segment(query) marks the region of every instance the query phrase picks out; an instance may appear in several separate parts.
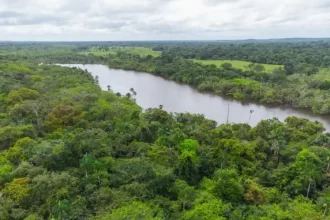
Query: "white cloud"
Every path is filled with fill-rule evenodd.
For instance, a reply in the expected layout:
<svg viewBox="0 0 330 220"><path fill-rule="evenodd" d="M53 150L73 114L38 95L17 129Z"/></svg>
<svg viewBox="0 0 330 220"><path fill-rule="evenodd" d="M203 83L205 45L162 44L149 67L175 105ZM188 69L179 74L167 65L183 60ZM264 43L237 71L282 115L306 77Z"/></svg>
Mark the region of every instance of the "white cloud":
<svg viewBox="0 0 330 220"><path fill-rule="evenodd" d="M212 0L93 0L81 0L77 1L67 0L0 0L0 40L137 40L188 39L192 40L203 39L231 39L264 38L304 37L330 37L330 0Z"/></svg>

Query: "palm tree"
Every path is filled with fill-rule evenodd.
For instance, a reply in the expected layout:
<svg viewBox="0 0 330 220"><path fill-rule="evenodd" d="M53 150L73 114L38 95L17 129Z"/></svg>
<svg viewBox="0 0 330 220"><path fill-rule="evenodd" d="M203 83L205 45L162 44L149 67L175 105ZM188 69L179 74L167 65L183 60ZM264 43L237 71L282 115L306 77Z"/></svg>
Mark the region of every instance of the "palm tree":
<svg viewBox="0 0 330 220"><path fill-rule="evenodd" d="M274 152L274 156L275 155L277 159L277 164L279 160L279 158L280 146L279 141L275 140L275 142L274 140L271 146L271 150Z"/></svg>
<svg viewBox="0 0 330 220"><path fill-rule="evenodd" d="M252 115L254 112L254 110L250 110L250 114L248 124L250 124L250 122Z"/></svg>
<svg viewBox="0 0 330 220"><path fill-rule="evenodd" d="M101 185L100 172L101 171L105 169L105 165L101 162L96 160L97 161L94 161L93 167L97 174L99 185Z"/></svg>
<svg viewBox="0 0 330 220"><path fill-rule="evenodd" d="M131 88L129 91L133 94L133 98L137 95L136 90L135 92L134 88Z"/></svg>
<svg viewBox="0 0 330 220"><path fill-rule="evenodd" d="M312 183L316 184L317 183L321 181L321 168L322 164L321 160L316 154L312 152L307 149L303 149L296 157L296 161L293 165L294 170L296 170L296 174L299 179L300 179L301 183L301 191L304 187L308 186L307 187L306 197L309 198L311 191Z"/></svg>
<svg viewBox="0 0 330 220"><path fill-rule="evenodd" d="M327 212L327 210L330 204L330 194L328 191L324 197L323 197L321 201L323 202L324 211L323 212L323 216L325 216Z"/></svg>
<svg viewBox="0 0 330 220"><path fill-rule="evenodd" d="M309 198L309 196L311 188L312 183L316 181L314 180L318 178L320 174L316 168L311 167L307 170L305 170L305 173L303 175L308 178L308 186L307 190L306 197Z"/></svg>
<svg viewBox="0 0 330 220"><path fill-rule="evenodd" d="M69 210L70 207L68 206L70 205L68 200L64 199L65 200L58 201L58 203L56 207L55 208L55 216L59 218L57 219L64 219L65 215Z"/></svg>
<svg viewBox="0 0 330 220"><path fill-rule="evenodd" d="M281 151L285 148L286 144L286 143L283 132L280 130L276 130L278 131L272 131L270 135L270 138L274 140L272 142L270 148L274 154L275 158L276 156L277 163L276 167L277 167L280 161L281 153Z"/></svg>
<svg viewBox="0 0 330 220"><path fill-rule="evenodd" d="M98 84L99 84L99 77L97 76L95 76L95 83Z"/></svg>
<svg viewBox="0 0 330 220"><path fill-rule="evenodd" d="M323 206L324 207L323 216L325 216L327 211L328 206L329 204L328 203L324 203Z"/></svg>
<svg viewBox="0 0 330 220"><path fill-rule="evenodd" d="M126 97L130 99L132 97L131 93L127 93L126 96Z"/></svg>
<svg viewBox="0 0 330 220"><path fill-rule="evenodd" d="M311 185L311 184L313 180L312 178L309 178L309 182L308 186L307 193L306 197L308 198L309 196Z"/></svg>
<svg viewBox="0 0 330 220"><path fill-rule="evenodd" d="M93 165L95 160L93 156L89 154L86 153L82 159L80 161L80 167L84 169L85 171L85 176L87 180L88 177L88 170L90 170L91 169Z"/></svg>

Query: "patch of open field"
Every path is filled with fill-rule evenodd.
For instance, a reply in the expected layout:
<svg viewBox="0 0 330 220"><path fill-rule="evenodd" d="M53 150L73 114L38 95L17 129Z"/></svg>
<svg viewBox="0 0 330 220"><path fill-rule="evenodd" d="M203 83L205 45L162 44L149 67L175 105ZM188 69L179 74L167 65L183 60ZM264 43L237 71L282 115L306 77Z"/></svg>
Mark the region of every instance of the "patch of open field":
<svg viewBox="0 0 330 220"><path fill-rule="evenodd" d="M200 63L205 65L209 65L213 64L219 67L224 63L231 63L234 68L245 70L249 68L247 67L252 63L247 61L233 60L199 60L193 59L194 62ZM276 68L283 67L283 65L264 64L262 64L260 65L263 65L267 71L269 72Z"/></svg>
<svg viewBox="0 0 330 220"><path fill-rule="evenodd" d="M151 48L143 47L111 47L104 49L99 49L94 47L89 50L91 51L83 52L80 54L99 56L107 56L111 54L115 54L118 52L125 52L127 53L140 55L141 57L145 57L149 55L156 57L160 56L161 52L152 50Z"/></svg>

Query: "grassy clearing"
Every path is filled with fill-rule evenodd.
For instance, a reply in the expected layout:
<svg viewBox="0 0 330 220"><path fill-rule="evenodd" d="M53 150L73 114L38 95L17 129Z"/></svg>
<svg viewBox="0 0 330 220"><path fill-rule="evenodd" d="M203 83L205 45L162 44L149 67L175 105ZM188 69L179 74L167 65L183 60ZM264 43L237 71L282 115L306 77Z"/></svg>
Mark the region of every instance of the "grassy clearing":
<svg viewBox="0 0 330 220"><path fill-rule="evenodd" d="M124 50L124 52L126 48L126 52L141 55L139 56L145 57L149 55L156 57L160 56L161 54L161 52L159 51L154 51L150 48L142 47L129 47L127 49L127 47L119 50Z"/></svg>
<svg viewBox="0 0 330 220"><path fill-rule="evenodd" d="M111 54L115 54L118 52L125 52L127 53L140 55L141 57L145 57L149 55L156 57L160 56L161 52L157 51L153 51L151 48L143 47L111 47L105 50L103 49L101 50L95 47L93 47L87 52L83 52L79 54L101 56L108 56Z"/></svg>
<svg viewBox="0 0 330 220"><path fill-rule="evenodd" d="M311 78L317 80L330 80L330 68L319 68L319 72L315 74L311 75Z"/></svg>
<svg viewBox="0 0 330 220"><path fill-rule="evenodd" d="M110 51L89 51L87 52L81 52L80 54L84 55L88 55L101 56L109 56L111 54L115 54L114 52Z"/></svg>
<svg viewBox="0 0 330 220"><path fill-rule="evenodd" d="M213 64L219 67L224 63L231 63L234 68L245 70L248 69L249 64L251 64L252 63L247 61L233 60L199 60L193 59L194 62L200 63L204 65L209 65ZM262 64L260 65L262 65L265 67L266 71L270 72L274 69L276 68L283 67L283 65L264 64Z"/></svg>

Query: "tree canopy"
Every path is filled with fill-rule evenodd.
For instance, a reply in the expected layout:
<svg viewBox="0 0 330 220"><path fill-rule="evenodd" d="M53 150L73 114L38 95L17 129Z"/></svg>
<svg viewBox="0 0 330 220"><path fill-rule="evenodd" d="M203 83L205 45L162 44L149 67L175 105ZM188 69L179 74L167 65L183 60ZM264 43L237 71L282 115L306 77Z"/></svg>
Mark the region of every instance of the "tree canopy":
<svg viewBox="0 0 330 220"><path fill-rule="evenodd" d="M123 96L112 91L102 91L96 80L89 72L80 69L38 64L38 52L47 54L49 62L55 61L53 48L52 53L39 49L31 55L2 55L0 66L0 219L23 219L27 220L52 219L193 219L248 219L314 219L329 219L330 191L329 171L330 157L330 134L326 133L322 124L291 116L282 122L275 118L261 121L254 128L247 124L217 124L201 115L185 113L169 113L160 108L154 108L143 111L135 102L134 96ZM265 94L271 97L275 89L263 93L261 81L252 78L264 72L253 70L253 77L230 77L229 70L234 74L248 74L225 64L226 70L210 66L205 66L164 54L158 58L147 57L125 54L110 58L83 58L88 59L103 60L119 68L131 61L130 65L139 64L136 68L150 68L150 72L184 80L191 85L202 81L203 76L216 84L218 75L225 78L225 82L218 81L224 90L232 90L225 83L233 84L236 96ZM288 76L280 70L276 74ZM69 46L55 45L60 48Z"/></svg>

